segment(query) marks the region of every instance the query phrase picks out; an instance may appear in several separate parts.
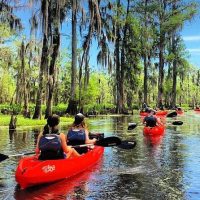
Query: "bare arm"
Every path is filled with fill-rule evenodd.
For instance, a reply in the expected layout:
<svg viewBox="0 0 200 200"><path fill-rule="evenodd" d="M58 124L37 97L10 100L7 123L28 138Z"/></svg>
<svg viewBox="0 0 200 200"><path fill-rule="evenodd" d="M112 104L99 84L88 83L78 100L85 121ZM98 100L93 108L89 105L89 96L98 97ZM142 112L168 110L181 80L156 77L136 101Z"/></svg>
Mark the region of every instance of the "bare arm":
<svg viewBox="0 0 200 200"><path fill-rule="evenodd" d="M66 137L63 133L60 133L61 143L62 148L65 153L68 154L70 150L70 148L71 147L67 146L66 140L67 142Z"/></svg>
<svg viewBox="0 0 200 200"><path fill-rule="evenodd" d="M38 136L36 146L35 153L38 154L39 154L40 150L39 149L39 143L40 139L43 135L42 131Z"/></svg>
<svg viewBox="0 0 200 200"><path fill-rule="evenodd" d="M74 156L72 157L76 156L79 156L78 152L76 150L69 146L67 146L67 143L65 142L67 142L65 134L61 133L60 135L61 141L61 145L64 152L66 153L67 157L68 158Z"/></svg>
<svg viewBox="0 0 200 200"><path fill-rule="evenodd" d="M89 139L89 132L86 128L85 132L86 138L85 143L88 144L96 144L94 143L98 140L94 138L93 139Z"/></svg>

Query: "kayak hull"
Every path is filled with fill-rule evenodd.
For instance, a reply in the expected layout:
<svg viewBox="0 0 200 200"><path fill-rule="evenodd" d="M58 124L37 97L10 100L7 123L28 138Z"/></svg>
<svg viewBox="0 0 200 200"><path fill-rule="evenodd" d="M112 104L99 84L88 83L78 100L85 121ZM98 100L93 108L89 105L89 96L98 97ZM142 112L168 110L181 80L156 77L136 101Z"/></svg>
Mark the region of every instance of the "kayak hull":
<svg viewBox="0 0 200 200"><path fill-rule="evenodd" d="M152 136L161 135L164 133L165 127L163 126L157 126L153 127L144 127L143 132L144 135L148 135Z"/></svg>
<svg viewBox="0 0 200 200"><path fill-rule="evenodd" d="M102 157L104 150L104 148L99 146L95 146L93 150L91 150L87 153L80 156L81 157L76 157L67 159L51 160L43 160L45 161L38 160L36 156L31 156L22 158L19 163L17 169L16 168L15 178L21 189L25 189L25 188L37 185L49 183L71 177L84 171L89 168L93 165Z"/></svg>

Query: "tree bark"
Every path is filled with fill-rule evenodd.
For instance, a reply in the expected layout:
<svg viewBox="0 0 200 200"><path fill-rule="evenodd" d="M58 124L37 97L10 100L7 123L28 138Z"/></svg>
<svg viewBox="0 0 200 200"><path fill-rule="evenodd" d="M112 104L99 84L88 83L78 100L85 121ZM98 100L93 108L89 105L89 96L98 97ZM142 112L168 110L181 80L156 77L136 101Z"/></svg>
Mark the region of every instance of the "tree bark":
<svg viewBox="0 0 200 200"><path fill-rule="evenodd" d="M144 103L148 104L147 100L148 90L147 79L148 81L148 70L147 72L148 68L147 70L148 66L147 57L148 56L144 55L144 82L143 80L144 88Z"/></svg>
<svg viewBox="0 0 200 200"><path fill-rule="evenodd" d="M174 54L173 67L173 73L172 75L173 79L172 94L172 99L171 106L174 107L176 106L176 95L177 79L177 53L178 49L177 51L177 38L178 40L177 36L176 31L175 29L172 34L172 53ZM174 11L177 9L176 6L176 0L174 0L172 8L173 12Z"/></svg>
<svg viewBox="0 0 200 200"><path fill-rule="evenodd" d="M21 60L22 76L23 94L24 102L23 111L23 115L24 117L28 117L29 118L30 116L28 104L29 100L28 99L27 87L27 83L25 71L26 71L25 68L25 46L24 41L22 41L20 54Z"/></svg>
<svg viewBox="0 0 200 200"><path fill-rule="evenodd" d="M56 14L54 23L52 23L52 27L53 31L52 32L53 34L51 43L52 53L50 57L51 57L51 60L48 72L49 72L47 87L48 87L48 96L46 104L45 118L48 118L51 114L52 116L52 111L53 97L56 77L56 69L55 71L56 65L56 61L58 56L60 44L60 6L59 2L57 2L56 5Z"/></svg>
<svg viewBox="0 0 200 200"><path fill-rule="evenodd" d="M174 107L176 106L176 95L177 79L177 60L176 55L173 61L173 72L172 76L173 78L172 93L172 99L171 106ZM174 54L175 56L176 54L176 41L175 36L173 33L172 44L172 50Z"/></svg>
<svg viewBox="0 0 200 200"><path fill-rule="evenodd" d="M78 1L74 0L72 2L72 56L71 73L71 90L70 95L71 93L70 99L68 104L67 113L72 114L70 115L75 115L77 111L77 108L75 108L77 105L75 94L76 90L76 84L77 66L77 28L76 30L77 22L77 2Z"/></svg>
<svg viewBox="0 0 200 200"><path fill-rule="evenodd" d="M143 83L144 91L144 103L148 104L147 100L148 92L148 82L147 84L148 78L148 67L147 56L148 52L147 54L147 49L145 48L144 51L144 57L143 55L144 59L144 79ZM147 13L147 6L148 0L145 0L145 20L144 25L147 30L147 22L148 18ZM144 39L145 41L145 46L146 46L147 41L146 34Z"/></svg>
<svg viewBox="0 0 200 200"><path fill-rule="evenodd" d="M36 102L35 111L33 117L33 119L41 119L42 112L41 111L42 100L44 91L44 76L45 70L48 66L48 23L49 15L48 11L49 7L49 1L43 0L42 2L43 10L44 8L43 15L43 27L44 25L43 41L42 54L41 59L39 77L39 83L38 87L37 98Z"/></svg>
<svg viewBox="0 0 200 200"><path fill-rule="evenodd" d="M72 70L71 77L71 99L73 100L75 99L76 83L77 64L77 32L76 28L77 24L77 2L78 1L74 0L72 2L72 61L71 72Z"/></svg>
<svg viewBox="0 0 200 200"><path fill-rule="evenodd" d="M163 33L160 37L159 52L159 70L158 85L158 100L157 104L159 108L162 108L163 106L163 89L164 73L164 36Z"/></svg>
<svg viewBox="0 0 200 200"><path fill-rule="evenodd" d="M122 101L120 91L120 85L122 84L121 81L122 81L121 79L120 62L120 33L119 22L117 22L116 27L116 36L115 51L116 67L116 86L117 98L116 113L122 113ZM117 3L117 18L119 18L119 12L120 4L120 0L118 0Z"/></svg>

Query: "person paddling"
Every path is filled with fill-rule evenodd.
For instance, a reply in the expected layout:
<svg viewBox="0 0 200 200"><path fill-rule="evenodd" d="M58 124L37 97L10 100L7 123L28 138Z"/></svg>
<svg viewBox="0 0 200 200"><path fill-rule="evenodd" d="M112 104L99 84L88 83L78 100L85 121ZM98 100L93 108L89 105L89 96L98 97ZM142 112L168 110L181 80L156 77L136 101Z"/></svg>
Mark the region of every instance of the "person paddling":
<svg viewBox="0 0 200 200"><path fill-rule="evenodd" d="M36 149L35 150L36 154L40 154L39 157L40 160L50 160L67 158L72 157L79 156L79 155L76 151L76 150L71 147L67 146L66 141L66 135L65 137L64 133L60 133L58 129L58 125L60 121L60 119L58 115L52 115L54 116L49 116L47 120L47 124L44 126L44 130L38 136L37 140Z"/></svg>
<svg viewBox="0 0 200 200"><path fill-rule="evenodd" d="M84 118L86 117L81 113L79 113L75 116L73 124L70 127L68 131L67 136L68 145L74 145L91 144L96 144L94 143L98 140L96 138L90 139L89 138L89 132L86 124ZM86 153L88 151L88 147L84 147L86 148L79 148L75 149L81 154L82 153Z"/></svg>
<svg viewBox="0 0 200 200"><path fill-rule="evenodd" d="M155 111L153 109L149 109L151 110L148 110L148 116L146 116L143 120L143 124L144 124L149 127L155 127L157 125L163 125L163 124L160 120L160 119L155 116Z"/></svg>

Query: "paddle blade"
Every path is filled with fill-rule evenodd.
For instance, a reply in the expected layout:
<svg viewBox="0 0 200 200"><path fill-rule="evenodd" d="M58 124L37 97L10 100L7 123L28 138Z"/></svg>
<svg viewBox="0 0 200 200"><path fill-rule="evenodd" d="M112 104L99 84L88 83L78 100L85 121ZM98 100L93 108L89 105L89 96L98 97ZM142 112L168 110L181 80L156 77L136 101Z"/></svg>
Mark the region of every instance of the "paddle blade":
<svg viewBox="0 0 200 200"><path fill-rule="evenodd" d="M131 141L126 140L122 141L120 145L118 145L119 148L126 149L133 149L136 145L136 141Z"/></svg>
<svg viewBox="0 0 200 200"><path fill-rule="evenodd" d="M174 125L182 125L184 123L181 121L175 121L171 123Z"/></svg>
<svg viewBox="0 0 200 200"><path fill-rule="evenodd" d="M1 162L9 158L9 156L4 154L0 154L0 162Z"/></svg>
<svg viewBox="0 0 200 200"><path fill-rule="evenodd" d="M168 114L167 113L167 117L176 117L177 116L177 112L175 111L173 112L172 112Z"/></svg>
<svg viewBox="0 0 200 200"><path fill-rule="evenodd" d="M129 123L128 126L128 130L132 130L136 128L137 127L137 123Z"/></svg>
<svg viewBox="0 0 200 200"><path fill-rule="evenodd" d="M95 143L95 145L106 147L108 147L117 146L121 144L121 139L117 137L113 136L109 137L107 137L100 140Z"/></svg>

